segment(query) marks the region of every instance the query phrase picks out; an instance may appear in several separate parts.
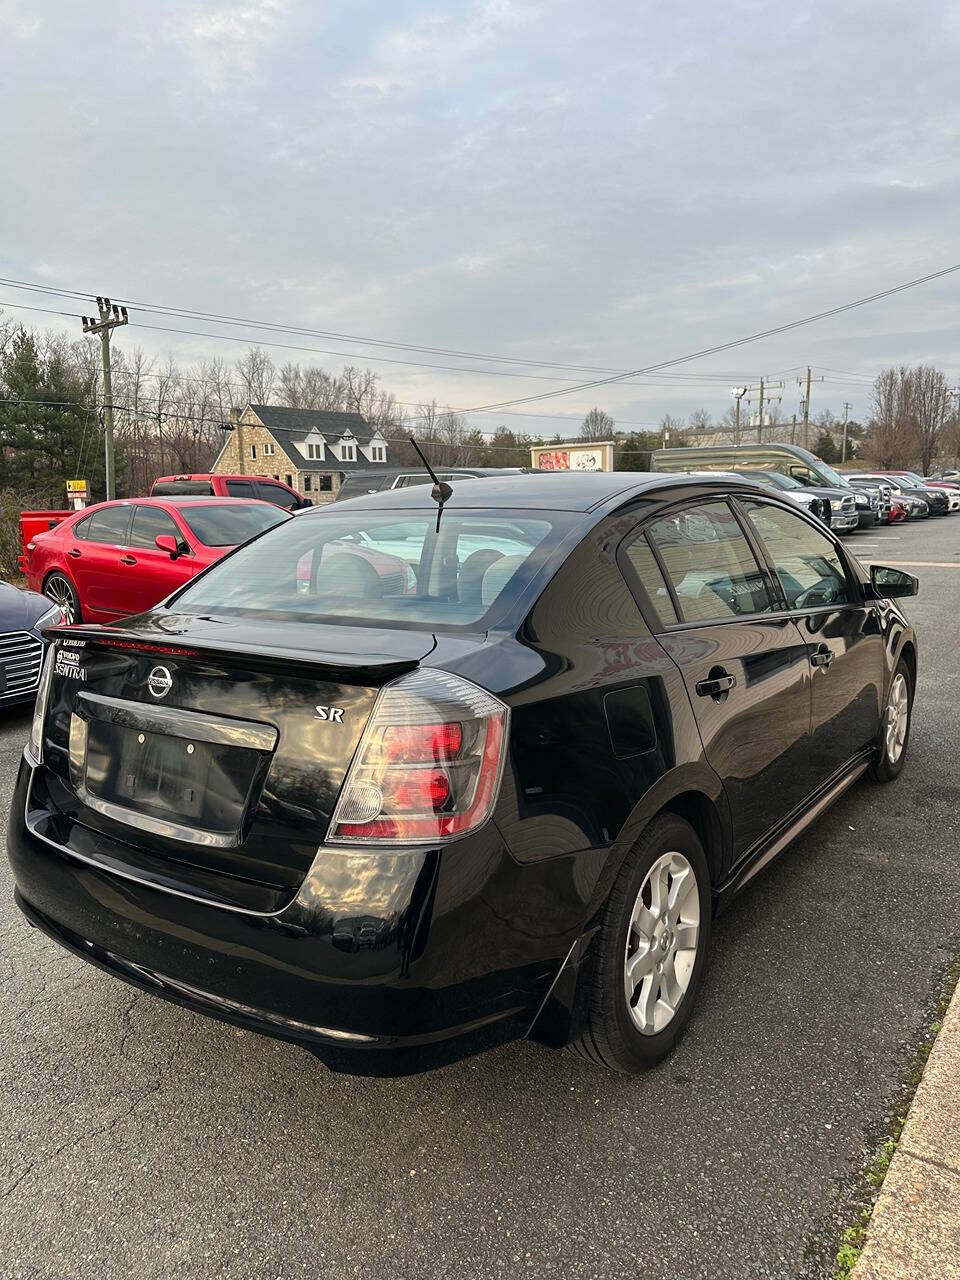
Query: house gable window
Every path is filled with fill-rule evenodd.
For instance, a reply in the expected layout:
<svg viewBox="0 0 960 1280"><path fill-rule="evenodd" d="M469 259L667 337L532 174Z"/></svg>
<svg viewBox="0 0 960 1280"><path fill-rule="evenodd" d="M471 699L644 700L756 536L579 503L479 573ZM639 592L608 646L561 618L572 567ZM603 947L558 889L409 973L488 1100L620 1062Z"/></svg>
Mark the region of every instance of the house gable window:
<svg viewBox="0 0 960 1280"><path fill-rule="evenodd" d="M342 441L340 448L342 461L356 461L356 444L351 441Z"/></svg>
<svg viewBox="0 0 960 1280"><path fill-rule="evenodd" d="M257 447L255 444L251 444L250 449L250 456L251 460L256 460L257 456Z"/></svg>
<svg viewBox="0 0 960 1280"><path fill-rule="evenodd" d="M262 447L263 454L265 457L274 455L275 451L275 447L273 443L264 443Z"/></svg>
<svg viewBox="0 0 960 1280"><path fill-rule="evenodd" d="M324 455L324 446L322 442L318 443L311 442L307 444L307 455L310 460L322 460Z"/></svg>
<svg viewBox="0 0 960 1280"><path fill-rule="evenodd" d="M385 446L378 444L372 444L370 447L370 456L372 462L384 462L386 458Z"/></svg>

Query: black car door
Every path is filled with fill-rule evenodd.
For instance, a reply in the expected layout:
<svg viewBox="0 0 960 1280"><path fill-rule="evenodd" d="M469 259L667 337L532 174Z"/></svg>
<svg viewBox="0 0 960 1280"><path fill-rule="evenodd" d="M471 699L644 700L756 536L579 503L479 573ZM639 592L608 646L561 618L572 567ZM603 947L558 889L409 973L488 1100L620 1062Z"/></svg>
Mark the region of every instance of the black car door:
<svg viewBox="0 0 960 1280"><path fill-rule="evenodd" d="M812 675L811 759L818 783L824 782L877 739L884 700L884 647L877 602L866 601L858 581L847 567L845 554L835 538L802 516L763 499L744 499L742 506L782 587L788 612L796 621L808 646Z"/></svg>
<svg viewBox="0 0 960 1280"><path fill-rule="evenodd" d="M795 622L784 613L767 566L761 566L731 505L721 498L686 506L647 524L641 536L623 549L622 560L645 590L647 609L656 614L658 639L682 673L699 728L706 758L722 781L730 804L734 827L734 857L742 856L803 799L813 786L809 761L809 741L811 672L806 645Z"/></svg>

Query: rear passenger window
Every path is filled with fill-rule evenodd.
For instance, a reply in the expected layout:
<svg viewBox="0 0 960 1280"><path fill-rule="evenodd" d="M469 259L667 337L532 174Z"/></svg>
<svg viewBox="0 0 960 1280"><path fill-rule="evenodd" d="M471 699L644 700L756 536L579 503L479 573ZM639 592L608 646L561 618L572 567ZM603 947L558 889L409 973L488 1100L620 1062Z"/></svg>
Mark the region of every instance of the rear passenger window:
<svg viewBox="0 0 960 1280"><path fill-rule="evenodd" d="M226 486L228 496L235 497L253 499L255 495L252 481L238 480L240 481L228 480Z"/></svg>
<svg viewBox="0 0 960 1280"><path fill-rule="evenodd" d="M716 502L692 507L655 521L647 529L647 534L656 548L674 591L683 622L716 621L772 611L773 606L764 577L736 517L726 503Z"/></svg>
<svg viewBox="0 0 960 1280"><path fill-rule="evenodd" d="M799 516L780 508L751 500L744 502L749 520L763 542L779 577L789 608L812 608L851 602L851 593L846 574L838 552L831 541Z"/></svg>
<svg viewBox="0 0 960 1280"><path fill-rule="evenodd" d="M635 573L652 608L661 624L675 624L680 621L661 570L646 538L641 534L634 542L629 545L624 553L629 564Z"/></svg>
<svg viewBox="0 0 960 1280"><path fill-rule="evenodd" d="M107 507L100 511L93 513L86 524L85 536L88 541L117 545L125 545L126 532L130 517L130 508L126 506Z"/></svg>

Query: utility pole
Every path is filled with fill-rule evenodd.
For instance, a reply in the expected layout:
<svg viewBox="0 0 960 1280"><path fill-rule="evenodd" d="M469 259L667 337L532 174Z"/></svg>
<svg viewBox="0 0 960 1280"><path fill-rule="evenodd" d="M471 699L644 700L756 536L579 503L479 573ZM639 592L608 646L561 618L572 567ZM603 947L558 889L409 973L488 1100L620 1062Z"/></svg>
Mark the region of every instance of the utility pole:
<svg viewBox="0 0 960 1280"><path fill-rule="evenodd" d="M732 388L731 392L735 399L735 407L734 446L739 446L741 442L741 401L744 395L746 395L748 388L744 386Z"/></svg>
<svg viewBox="0 0 960 1280"><path fill-rule="evenodd" d="M764 423L763 418L764 405L769 401L775 400L782 401L782 390L784 385L782 381L772 382L764 377L759 380L759 388L745 387L742 393L746 395L748 404L752 404L754 395L759 389L759 405L757 442L762 443L762 435Z"/></svg>
<svg viewBox="0 0 960 1280"><path fill-rule="evenodd" d="M809 449L809 430L810 408L811 382L814 381L823 382L823 377L812 378L811 373L811 369L808 365L806 372L806 389L805 396L802 402L803 406L803 448ZM797 379L798 385L802 385L801 379Z"/></svg>
<svg viewBox="0 0 960 1280"><path fill-rule="evenodd" d="M114 428L111 371L110 340L113 328L128 324L127 308L110 304L109 297L96 297L99 314L98 320L82 316L83 333L100 333L103 375L104 417L104 447L106 482L106 496L108 501L115 499Z"/></svg>
<svg viewBox="0 0 960 1280"><path fill-rule="evenodd" d="M845 401L843 405L844 412L841 463L845 462L847 449L847 438L848 418L849 412L852 407L851 403Z"/></svg>
<svg viewBox="0 0 960 1280"><path fill-rule="evenodd" d="M791 444L795 446L796 439L797 416L795 412L792 416L791 435Z"/></svg>

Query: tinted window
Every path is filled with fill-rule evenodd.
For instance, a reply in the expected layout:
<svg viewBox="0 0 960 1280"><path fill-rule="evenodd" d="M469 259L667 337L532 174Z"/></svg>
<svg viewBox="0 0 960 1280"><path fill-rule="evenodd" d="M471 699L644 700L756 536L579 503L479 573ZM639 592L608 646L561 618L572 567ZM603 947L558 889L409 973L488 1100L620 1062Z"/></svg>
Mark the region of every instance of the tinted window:
<svg viewBox="0 0 960 1280"><path fill-rule="evenodd" d="M265 503L254 502L249 504L225 505L191 505L180 509L180 514L199 541L208 546L233 546L245 542L262 531L286 520L285 515L277 508Z"/></svg>
<svg viewBox="0 0 960 1280"><path fill-rule="evenodd" d="M365 511L361 505L355 512L341 506L291 520L264 539L237 553L178 597L177 609L296 619L348 618L374 625L390 622L430 628L474 624L496 605L504 606L526 583L568 527L581 518L570 513L552 513L532 518L526 513L495 512L443 513L438 533L435 508L399 518L395 513Z"/></svg>
<svg viewBox="0 0 960 1280"><path fill-rule="evenodd" d="M626 559L639 580L645 594L659 621L667 624L679 622L674 605L662 573L650 546L645 537L641 535L625 551Z"/></svg>
<svg viewBox="0 0 960 1280"><path fill-rule="evenodd" d="M744 534L730 508L724 503L711 503L692 507L656 521L648 527L647 533L656 547L675 592L683 622L717 620L770 611L773 607L763 576Z"/></svg>
<svg viewBox="0 0 960 1280"><path fill-rule="evenodd" d="M129 546L156 549L155 538L161 535L174 536L178 543L184 539L172 518L159 508L142 505L137 505L134 510Z"/></svg>
<svg viewBox="0 0 960 1280"><path fill-rule="evenodd" d="M229 480L225 483L228 496L234 497L247 498L251 499L255 497L253 482L246 480Z"/></svg>
<svg viewBox="0 0 960 1280"><path fill-rule="evenodd" d="M200 496L213 495L213 485L208 481L190 481L181 481L159 482L154 484L151 490L151 496Z"/></svg>
<svg viewBox="0 0 960 1280"><path fill-rule="evenodd" d="M744 505L751 523L761 538L776 569L790 608L803 608L849 602L852 596L840 556L832 542L801 518L785 510L753 501L746 501Z"/></svg>
<svg viewBox="0 0 960 1280"><path fill-rule="evenodd" d="M101 511L92 514L86 526L85 534L86 540L111 544L124 544L130 513L130 507L124 506L108 507Z"/></svg>
<svg viewBox="0 0 960 1280"><path fill-rule="evenodd" d="M258 496L262 499L288 510L295 508L299 505L299 498L293 493L277 484L271 484L267 482L258 482Z"/></svg>

